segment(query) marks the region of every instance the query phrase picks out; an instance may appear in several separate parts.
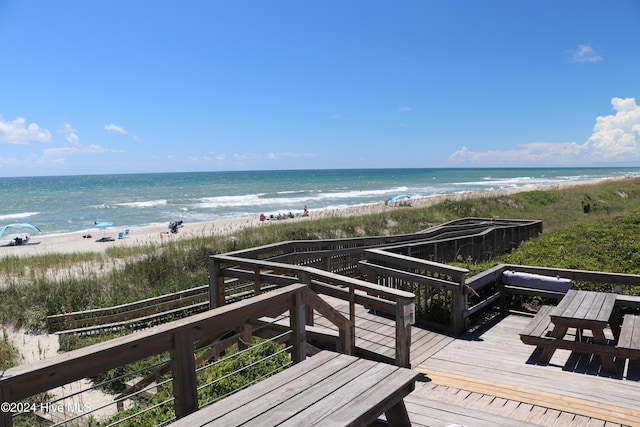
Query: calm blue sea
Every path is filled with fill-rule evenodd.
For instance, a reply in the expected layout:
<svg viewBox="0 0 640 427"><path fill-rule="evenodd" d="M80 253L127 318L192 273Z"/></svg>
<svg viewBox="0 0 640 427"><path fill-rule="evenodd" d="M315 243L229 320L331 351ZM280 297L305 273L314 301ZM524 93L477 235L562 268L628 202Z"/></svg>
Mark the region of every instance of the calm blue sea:
<svg viewBox="0 0 640 427"><path fill-rule="evenodd" d="M409 194L416 199L479 190L536 186L563 182L640 175L640 168L549 168L481 169L391 169L215 172L36 177L0 178L0 226L18 222L30 222L40 227L44 236L93 230L95 222L111 222L117 227L135 228L161 225L166 225L171 221L199 222L254 217L260 214L301 213L305 204L311 210L329 210L381 202L398 193ZM8 237L13 229L9 229L4 237Z"/></svg>

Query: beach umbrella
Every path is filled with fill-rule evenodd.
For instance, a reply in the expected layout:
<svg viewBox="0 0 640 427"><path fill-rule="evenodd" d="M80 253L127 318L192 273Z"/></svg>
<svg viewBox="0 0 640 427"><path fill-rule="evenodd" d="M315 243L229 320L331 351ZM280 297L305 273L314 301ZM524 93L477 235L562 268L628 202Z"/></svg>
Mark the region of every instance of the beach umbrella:
<svg viewBox="0 0 640 427"><path fill-rule="evenodd" d="M24 222L26 223L14 223L6 225L0 228L0 237L3 236L7 229L12 228L29 228L35 231L40 232L42 231L39 228L33 224Z"/></svg>
<svg viewBox="0 0 640 427"><path fill-rule="evenodd" d="M391 196L388 201L389 203L394 202L400 200L410 199L411 197L411 195L405 194L396 194L398 195Z"/></svg>
<svg viewBox="0 0 640 427"><path fill-rule="evenodd" d="M106 235L106 228L114 226L113 225L113 223L107 222L101 222L95 225L98 228L102 228L104 231L103 235Z"/></svg>

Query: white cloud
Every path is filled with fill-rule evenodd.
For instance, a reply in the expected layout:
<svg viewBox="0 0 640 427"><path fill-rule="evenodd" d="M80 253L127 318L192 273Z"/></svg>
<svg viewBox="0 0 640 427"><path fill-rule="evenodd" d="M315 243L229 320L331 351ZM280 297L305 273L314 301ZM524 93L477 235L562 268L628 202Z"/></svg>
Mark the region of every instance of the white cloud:
<svg viewBox="0 0 640 427"><path fill-rule="evenodd" d="M556 143L548 142L536 142L520 145L523 148L508 150L493 150L482 152L476 152L464 147L449 156L449 161L456 163L466 163L484 165L525 166L536 164L546 165L557 164L561 164L564 160L571 159L581 151L580 145L573 142Z"/></svg>
<svg viewBox="0 0 640 427"><path fill-rule="evenodd" d="M105 125L104 128L108 133L128 135L128 131L122 127L116 125L112 123L111 124Z"/></svg>
<svg viewBox="0 0 640 427"><path fill-rule="evenodd" d="M32 143L41 143L50 141L52 136L50 131L40 128L38 124L34 123L28 124L24 118L19 117L12 121L6 121L0 115L0 142L3 142L11 144L24 145Z"/></svg>
<svg viewBox="0 0 640 427"><path fill-rule="evenodd" d="M63 128L58 130L58 133L63 134L65 138L71 145L75 146L79 145L79 138L77 134L77 131L73 128L71 124L67 123L63 124Z"/></svg>
<svg viewBox="0 0 640 427"><path fill-rule="evenodd" d="M14 158L4 158L1 154L0 156L0 165L5 166L12 166L19 165L20 163L20 161Z"/></svg>
<svg viewBox="0 0 640 427"><path fill-rule="evenodd" d="M577 50L573 52L572 57L572 61L576 63L589 63L598 62L603 60L602 56L597 52L589 45L580 45Z"/></svg>
<svg viewBox="0 0 640 427"><path fill-rule="evenodd" d="M411 107L406 106L402 106L398 108L399 113L400 112L404 112L411 111Z"/></svg>
<svg viewBox="0 0 640 427"><path fill-rule="evenodd" d="M73 145L51 148L43 150L43 158L49 158L57 156L66 155L96 154L111 153L123 153L127 150L117 149L112 149L108 148L95 144L91 144L87 146L83 146L79 144L75 144L77 145Z"/></svg>
<svg viewBox="0 0 640 427"><path fill-rule="evenodd" d="M640 108L636 103L634 98L623 99L619 98L613 98L611 102L613 107L617 112L615 115L603 116L598 117L592 135L585 144L595 158L600 158L604 160L618 158L638 157L640 153L638 145L640 142Z"/></svg>
<svg viewBox="0 0 640 427"><path fill-rule="evenodd" d="M604 164L627 164L640 161L640 110L634 98L612 98L611 103L616 113L612 115L598 117L592 134L584 144L573 142L536 142L520 145L518 149L506 150L494 150L481 152L469 150L466 146L450 155L449 162L456 164L499 165L519 166L540 165L563 165L570 166Z"/></svg>

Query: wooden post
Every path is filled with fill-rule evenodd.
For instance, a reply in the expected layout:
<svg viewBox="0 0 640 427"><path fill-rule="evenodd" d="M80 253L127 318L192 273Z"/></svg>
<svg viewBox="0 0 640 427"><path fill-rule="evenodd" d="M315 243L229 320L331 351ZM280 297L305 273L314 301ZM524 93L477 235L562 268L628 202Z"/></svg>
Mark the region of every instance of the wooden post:
<svg viewBox="0 0 640 427"><path fill-rule="evenodd" d="M216 308L225 305L224 286L224 278L221 274L220 261L216 260L212 255L209 259L209 309Z"/></svg>
<svg viewBox="0 0 640 427"><path fill-rule="evenodd" d="M298 275L298 280L302 283L307 284L305 285L310 286L311 282L311 278L308 272L304 271L299 271L297 275ZM312 307L307 306L306 311L306 325L310 326L314 326L314 312Z"/></svg>
<svg viewBox="0 0 640 427"><path fill-rule="evenodd" d="M453 331L457 334L462 334L465 330L465 321L464 313L467 308L467 302L466 279L465 275L461 275L459 286L452 291L451 316Z"/></svg>
<svg viewBox="0 0 640 427"><path fill-rule="evenodd" d="M254 279L254 295L259 295L261 292L261 284L262 286L261 279L261 270L260 266L256 266L254 269L255 278Z"/></svg>
<svg viewBox="0 0 640 427"><path fill-rule="evenodd" d="M171 351L171 367L173 379L174 406L176 417L181 418L198 410L197 381L195 367L194 348L190 330L185 330L174 333L174 345Z"/></svg>
<svg viewBox="0 0 640 427"><path fill-rule="evenodd" d="M415 308L412 298L400 297L396 297L396 338L395 361L396 365L402 367L411 368L410 356L411 334L411 323L415 315Z"/></svg>
<svg viewBox="0 0 640 427"><path fill-rule="evenodd" d="M322 267L325 271L329 272L331 267L330 260L330 256L328 255L322 258Z"/></svg>
<svg viewBox="0 0 640 427"><path fill-rule="evenodd" d="M355 293L354 286L350 285L349 288L349 318L355 325Z"/></svg>
<svg viewBox="0 0 640 427"><path fill-rule="evenodd" d="M12 415L12 411L0 411L0 427L13 427ZM10 394L4 388L0 388L0 402L5 403L11 403Z"/></svg>
<svg viewBox="0 0 640 427"><path fill-rule="evenodd" d="M370 271L367 271L366 274L366 279L368 282L377 284L378 280L378 274L374 272Z"/></svg>
<svg viewBox="0 0 640 427"><path fill-rule="evenodd" d="M292 359L294 363L298 363L306 359L306 339L305 316L306 309L303 291L305 290L301 290L293 294L293 299L290 311L290 326L292 330L292 340L293 348Z"/></svg>

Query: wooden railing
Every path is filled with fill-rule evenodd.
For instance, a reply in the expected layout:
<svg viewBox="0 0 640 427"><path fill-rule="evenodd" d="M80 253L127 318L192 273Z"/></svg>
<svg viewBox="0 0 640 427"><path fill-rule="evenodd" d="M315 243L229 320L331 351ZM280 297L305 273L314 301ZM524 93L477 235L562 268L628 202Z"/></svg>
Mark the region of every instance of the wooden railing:
<svg viewBox="0 0 640 427"><path fill-rule="evenodd" d="M274 317L288 311L290 320L289 342L291 346L291 358L294 363L304 360L306 356L305 308L308 304L318 310L327 308L317 304L316 298L305 284L292 284L238 303L227 305L186 318L80 349L29 364L7 369L0 379L0 400L11 405L2 408L12 408L11 404L35 397L50 390L86 378L90 378L114 368L124 366L166 352L170 355L170 370L172 378L175 414L179 418L195 411L199 406L196 389L196 359L193 353L197 343L209 341L213 337L218 337L230 330L240 328L265 316ZM13 425L12 412L3 410L0 417L0 426L9 427ZM348 319L335 319L340 328L351 328ZM343 332L344 336L350 336L349 332ZM344 347L352 347L347 341Z"/></svg>
<svg viewBox="0 0 640 427"><path fill-rule="evenodd" d="M537 274L545 276L565 278L588 285L600 285L605 284L611 286L611 292L620 293L624 287L640 286L640 275L581 270L507 264L501 264L467 279L466 284L468 288L478 291L482 289L490 288L494 291L493 300L503 296L507 293L512 293L530 296L536 296L560 300L565 293L536 289L524 289L506 285L502 282L503 272L512 271L523 273ZM627 304L633 307L637 305L633 300ZM620 306L625 304L623 297Z"/></svg>
<svg viewBox="0 0 640 427"><path fill-rule="evenodd" d="M285 242L213 256L210 265L210 300L213 306L221 305L225 299L244 298L304 277L309 274L315 275L317 283L310 279L307 281L320 294L319 286L331 276L335 286L337 277L345 282L337 286L348 286L348 278L365 279L371 283L392 289L403 290L417 295L416 303L418 318L424 324L456 333L464 332L467 317L494 301L493 299L483 300L481 304L468 307L468 289L465 284L467 270L439 264L459 260L480 261L512 249L523 241L536 236L542 231L542 222L533 220L503 220L476 218L465 218L440 225L415 234L367 238ZM361 290L368 285L354 282ZM312 268L306 274L302 268ZM341 295L334 289L330 293ZM382 311L395 315L387 309Z"/></svg>
<svg viewBox="0 0 640 427"><path fill-rule="evenodd" d="M465 329L465 312L467 308L467 290L465 283L468 270L434 262L423 260L381 250L366 250L366 260L360 262L361 269L366 273L368 281L385 287L402 290L409 291L415 294L416 319L421 325L456 333L462 333Z"/></svg>
<svg viewBox="0 0 640 427"><path fill-rule="evenodd" d="M535 220L507 220L472 218L468 218L428 229L435 236L427 241L420 241L408 242L398 245L387 245L384 249L388 252L400 253L411 257L440 263L463 262L480 262L497 256L510 251L519 246L522 242L538 236L542 231L542 222Z"/></svg>
<svg viewBox="0 0 640 427"><path fill-rule="evenodd" d="M398 366L410 367L411 326L408 319L413 317L413 304L414 294L400 290L393 289L311 267L286 264L278 262L241 258L227 254L211 256L209 265L210 275L210 296L211 308L222 306L236 294L239 299L250 296L259 295L265 291L297 282L306 283L315 293L341 299L349 302L349 320L358 328L356 320L356 304L388 314L395 319L395 362ZM306 321L308 325L313 325L313 311L308 309ZM234 285L236 281L249 284L245 288Z"/></svg>
<svg viewBox="0 0 640 427"><path fill-rule="evenodd" d="M198 287L117 306L47 316L48 329L50 333L63 332L88 333L94 331L108 329L119 329L126 328L134 330L161 323L170 316L178 317L183 312L193 313L208 308L208 285Z"/></svg>
<svg viewBox="0 0 640 427"><path fill-rule="evenodd" d="M505 310L507 306L505 295L512 294L550 298L559 300L564 296L563 292L545 289L521 288L505 285L502 280L505 271L535 274L544 276L565 278L588 285L606 284L611 286L611 292L620 293L624 287L640 286L640 275L588 271L504 264L498 265L472 277L467 277L468 269L418 259L382 250L373 249L366 251L367 259L360 263L369 281L394 288L406 290L415 293L416 317L419 324L457 334L463 333L466 329L469 317L491 305L499 304ZM640 298L620 295L616 305L634 308L640 307Z"/></svg>
<svg viewBox="0 0 640 427"><path fill-rule="evenodd" d="M289 241L248 249L231 252L224 254L235 257L261 260L312 267L351 277L360 277L361 273L357 263L365 258L364 252L368 249L383 248L390 252L395 252L416 258L444 263L460 259L478 261L503 253L516 247L523 241L536 236L542 232L542 222L534 220L520 220L472 218L466 218L445 223L416 233L387 236L323 240L309 240Z"/></svg>

